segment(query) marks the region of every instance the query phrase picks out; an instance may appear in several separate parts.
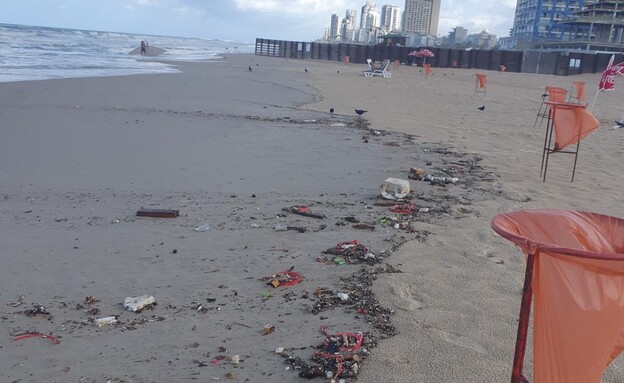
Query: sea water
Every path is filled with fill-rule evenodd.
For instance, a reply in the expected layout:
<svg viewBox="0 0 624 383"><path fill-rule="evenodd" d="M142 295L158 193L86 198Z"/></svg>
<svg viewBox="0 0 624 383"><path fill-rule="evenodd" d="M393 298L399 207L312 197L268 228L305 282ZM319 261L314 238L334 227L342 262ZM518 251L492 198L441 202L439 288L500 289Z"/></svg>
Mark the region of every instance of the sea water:
<svg viewBox="0 0 624 383"><path fill-rule="evenodd" d="M0 23L0 82L7 82L64 78L91 77L159 73L178 73L177 69L164 63L154 62L154 58L142 57L128 53L139 46L141 41L145 41L151 46L165 49L165 53L156 59L168 61L201 61L219 58L226 53L252 53L254 49L253 44L240 42L193 38L131 34L123 33L3 24Z"/></svg>

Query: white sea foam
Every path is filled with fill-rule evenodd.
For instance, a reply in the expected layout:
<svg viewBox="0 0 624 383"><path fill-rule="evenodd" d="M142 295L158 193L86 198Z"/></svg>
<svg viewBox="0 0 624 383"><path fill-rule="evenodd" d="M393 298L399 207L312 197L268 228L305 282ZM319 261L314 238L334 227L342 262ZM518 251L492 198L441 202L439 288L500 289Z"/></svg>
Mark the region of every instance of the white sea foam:
<svg viewBox="0 0 624 383"><path fill-rule="evenodd" d="M0 82L5 82L62 78L93 77L156 73L175 73L179 71L168 65L151 61L128 53L140 45L142 40L167 51L159 59L170 61L202 61L220 57L225 53L241 52L253 53L253 45L246 43L206 39L143 35L119 33L4 24L0 24Z"/></svg>

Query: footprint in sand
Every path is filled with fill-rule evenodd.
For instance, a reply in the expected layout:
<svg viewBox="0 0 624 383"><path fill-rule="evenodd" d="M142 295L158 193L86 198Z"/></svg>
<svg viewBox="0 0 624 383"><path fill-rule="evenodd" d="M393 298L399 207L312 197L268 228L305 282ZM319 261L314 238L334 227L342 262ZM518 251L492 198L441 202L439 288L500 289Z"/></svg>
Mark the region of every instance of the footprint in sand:
<svg viewBox="0 0 624 383"><path fill-rule="evenodd" d="M502 264L506 263L501 259L497 257L496 256L494 252L487 250L485 250L484 253L485 257L491 261L492 261L497 264Z"/></svg>
<svg viewBox="0 0 624 383"><path fill-rule="evenodd" d="M432 330L437 333L446 341L450 343L455 345L473 350L479 353L488 353L485 347L471 339L463 336L445 332L445 331L434 329Z"/></svg>
<svg viewBox="0 0 624 383"><path fill-rule="evenodd" d="M395 297L393 304L399 309L406 311L415 311L420 309L424 307L424 302L418 300L414 298L410 290L410 286L406 285L399 286L393 286L392 290Z"/></svg>

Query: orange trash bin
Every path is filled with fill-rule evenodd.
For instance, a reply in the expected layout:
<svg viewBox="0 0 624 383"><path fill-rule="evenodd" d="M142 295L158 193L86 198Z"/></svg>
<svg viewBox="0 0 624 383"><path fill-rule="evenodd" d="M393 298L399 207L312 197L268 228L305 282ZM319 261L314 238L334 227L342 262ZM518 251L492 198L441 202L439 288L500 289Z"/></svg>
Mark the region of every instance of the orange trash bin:
<svg viewBox="0 0 624 383"><path fill-rule="evenodd" d="M624 349L624 219L590 212L562 210L526 210L500 214L493 218L491 225L495 232L518 246L525 255L527 261L511 383L529 382L522 372L529 324L532 298L534 307L533 324L533 383L599 383L606 368Z"/></svg>

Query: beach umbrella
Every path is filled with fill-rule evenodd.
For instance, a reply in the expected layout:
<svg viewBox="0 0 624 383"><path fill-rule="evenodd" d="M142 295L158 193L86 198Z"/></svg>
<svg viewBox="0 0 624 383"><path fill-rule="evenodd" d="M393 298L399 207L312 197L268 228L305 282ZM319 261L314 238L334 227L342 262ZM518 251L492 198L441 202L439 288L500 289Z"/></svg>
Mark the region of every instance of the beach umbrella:
<svg viewBox="0 0 624 383"><path fill-rule="evenodd" d="M434 53L429 50L425 48L417 52L418 53L417 57L423 57L423 66L425 62L426 64L426 58L429 57L433 57L435 56Z"/></svg>
<svg viewBox="0 0 624 383"><path fill-rule="evenodd" d="M413 51L409 53L408 52L408 56L412 56L419 57L421 56L418 56L418 51L414 51L416 50Z"/></svg>

